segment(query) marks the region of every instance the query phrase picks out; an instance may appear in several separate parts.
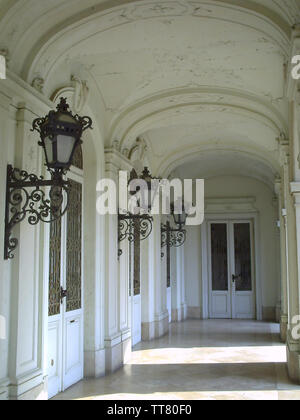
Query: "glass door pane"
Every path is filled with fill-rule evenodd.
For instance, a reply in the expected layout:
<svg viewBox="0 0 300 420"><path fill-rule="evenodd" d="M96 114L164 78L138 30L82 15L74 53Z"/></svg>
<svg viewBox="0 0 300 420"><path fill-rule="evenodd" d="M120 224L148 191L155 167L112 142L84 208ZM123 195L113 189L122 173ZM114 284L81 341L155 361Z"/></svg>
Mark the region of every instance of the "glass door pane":
<svg viewBox="0 0 300 420"><path fill-rule="evenodd" d="M234 225L234 237L235 259L235 265L236 285L236 291L252 291L252 280L251 257L251 242L250 223L238 223Z"/></svg>
<svg viewBox="0 0 300 420"><path fill-rule="evenodd" d="M167 288L170 288L171 286L171 259L170 244L168 240L167 245Z"/></svg>
<svg viewBox="0 0 300 420"><path fill-rule="evenodd" d="M212 291L228 291L228 271L227 234L227 224L218 224L211 224L211 249L212 271Z"/></svg>
<svg viewBox="0 0 300 420"><path fill-rule="evenodd" d="M141 250L140 229L140 221L135 219L134 224L134 282L133 280L134 286L134 296L140 295L141 293Z"/></svg>
<svg viewBox="0 0 300 420"><path fill-rule="evenodd" d="M50 224L50 244L49 267L49 304L48 313L49 317L54 316L60 314L61 296L61 231L61 218Z"/></svg>
<svg viewBox="0 0 300 420"><path fill-rule="evenodd" d="M66 278L67 300L67 312L69 312L81 309L82 305L81 299L82 291L82 185L72 180L69 180L71 187L69 201L69 207L67 215L67 234L66 257Z"/></svg>

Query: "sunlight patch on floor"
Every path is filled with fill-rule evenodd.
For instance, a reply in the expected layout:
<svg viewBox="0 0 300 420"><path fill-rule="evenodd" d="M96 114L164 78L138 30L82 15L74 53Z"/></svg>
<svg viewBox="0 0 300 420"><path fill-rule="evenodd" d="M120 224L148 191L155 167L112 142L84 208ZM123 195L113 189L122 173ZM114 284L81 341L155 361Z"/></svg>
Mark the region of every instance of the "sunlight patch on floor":
<svg viewBox="0 0 300 420"><path fill-rule="evenodd" d="M129 394L125 393L105 395L106 396L96 396L74 399L79 401L86 400L97 400L120 401L137 401L141 400L152 401L170 401L175 400L179 401L194 400L237 400L237 401L244 400L286 400L284 399L293 400L300 400L300 391L280 391L273 390L269 391L235 391L221 392L223 391L215 392L182 392L170 393L166 392L164 393L142 394Z"/></svg>
<svg viewBox="0 0 300 420"><path fill-rule="evenodd" d="M130 365L157 364L220 364L233 363L237 364L250 363L287 363L286 349L285 346L258 346L252 347L236 347L182 348L169 348L133 351L131 360L127 363Z"/></svg>

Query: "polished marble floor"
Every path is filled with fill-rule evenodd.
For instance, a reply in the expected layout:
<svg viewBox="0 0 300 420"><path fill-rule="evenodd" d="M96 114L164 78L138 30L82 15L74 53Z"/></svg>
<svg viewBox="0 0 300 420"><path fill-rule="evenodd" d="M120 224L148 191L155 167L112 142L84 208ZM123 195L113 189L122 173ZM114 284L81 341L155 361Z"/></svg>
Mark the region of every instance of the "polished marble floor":
<svg viewBox="0 0 300 420"><path fill-rule="evenodd" d="M285 346L279 340L279 325L249 321L211 320L208 321L189 321L179 324L171 324L169 334L163 338L147 343L140 343L133 350L131 361L116 373L97 380L84 380L56 397L56 400L162 400L228 400L278 400L293 399L300 400L300 386L291 382L287 375Z"/></svg>

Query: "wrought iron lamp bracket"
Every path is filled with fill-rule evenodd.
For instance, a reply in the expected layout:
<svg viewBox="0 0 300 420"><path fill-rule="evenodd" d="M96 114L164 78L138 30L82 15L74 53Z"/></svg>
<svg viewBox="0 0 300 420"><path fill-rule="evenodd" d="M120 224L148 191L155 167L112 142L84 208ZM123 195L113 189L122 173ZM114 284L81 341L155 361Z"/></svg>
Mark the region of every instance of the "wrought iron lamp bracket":
<svg viewBox="0 0 300 420"><path fill-rule="evenodd" d="M7 171L6 204L5 219L5 232L4 255L5 260L14 259L14 252L18 246L18 239L12 237L12 233L15 226L27 218L30 225L34 226L41 222L50 223L55 221L62 217L68 209L68 199L70 188L70 183L64 180L62 171L51 171L51 180L46 180L33 174L30 174L25 171L14 168L8 164ZM48 195L44 190L44 187L51 187ZM67 198L65 202L65 195Z"/></svg>

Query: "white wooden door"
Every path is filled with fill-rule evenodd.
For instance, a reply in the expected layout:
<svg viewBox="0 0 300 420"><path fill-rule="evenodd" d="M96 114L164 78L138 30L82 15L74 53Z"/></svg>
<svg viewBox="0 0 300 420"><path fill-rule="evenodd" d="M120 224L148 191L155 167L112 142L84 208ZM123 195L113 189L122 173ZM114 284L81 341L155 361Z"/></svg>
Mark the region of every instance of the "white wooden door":
<svg viewBox="0 0 300 420"><path fill-rule="evenodd" d="M130 271L131 274L130 279L131 284L130 287L131 320L132 346L133 346L141 342L142 338L142 318L141 295L141 245L140 240L139 233L135 233L135 241L131 245L131 265L132 269ZM139 232L139 226L137 226L136 232Z"/></svg>
<svg viewBox="0 0 300 420"><path fill-rule="evenodd" d="M132 296L132 326L132 346L134 346L139 343L140 343L142 338L141 333L141 295L139 294L140 295Z"/></svg>
<svg viewBox="0 0 300 420"><path fill-rule="evenodd" d="M167 307L169 315L169 323L173 322L172 321L172 299L171 280L171 251L169 242L167 240L166 250L166 254L167 262L166 266L167 272Z"/></svg>
<svg viewBox="0 0 300 420"><path fill-rule="evenodd" d="M210 290L209 295L210 317L217 319L255 319L255 290L254 277L253 230L252 221L235 221L225 222L217 221L209 223L209 278Z"/></svg>
<svg viewBox="0 0 300 420"><path fill-rule="evenodd" d="M83 378L84 361L83 334L84 321L83 316L83 244L82 223L83 219L82 210L82 198L83 192L82 177L75 173L68 176L71 183L70 205L67 213L63 219L51 224L50 231L49 281L49 306L48 329L48 392L50 398L65 390ZM66 296L62 297L62 291L66 291Z"/></svg>

